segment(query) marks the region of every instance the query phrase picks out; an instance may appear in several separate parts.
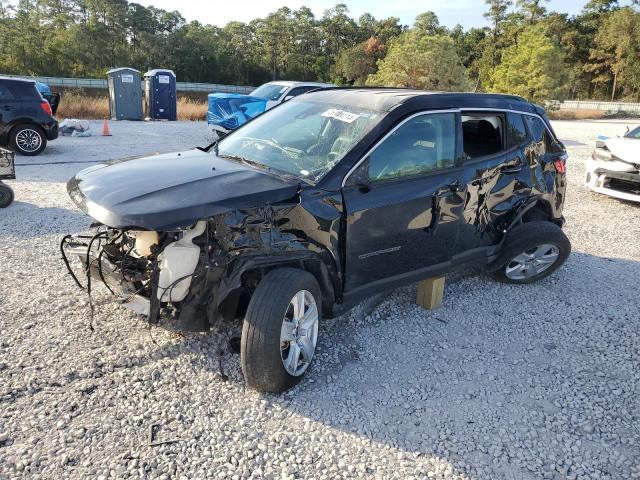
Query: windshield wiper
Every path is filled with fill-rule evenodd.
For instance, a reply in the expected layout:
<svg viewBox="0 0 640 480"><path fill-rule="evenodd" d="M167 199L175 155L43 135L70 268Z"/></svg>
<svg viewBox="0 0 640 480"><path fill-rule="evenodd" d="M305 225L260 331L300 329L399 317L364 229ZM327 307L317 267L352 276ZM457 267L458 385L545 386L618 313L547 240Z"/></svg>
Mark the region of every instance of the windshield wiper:
<svg viewBox="0 0 640 480"><path fill-rule="evenodd" d="M216 155L222 158L225 158L233 160L261 169L267 170L271 170L271 168L261 163L251 160L239 155L229 154L224 153Z"/></svg>
<svg viewBox="0 0 640 480"><path fill-rule="evenodd" d="M248 159L239 155L223 153L216 155L222 158L225 158L240 162L247 165L255 167L259 169L267 171L277 176L293 180L301 180L313 186L313 182L309 179L300 177L292 173L286 171L271 167L261 163Z"/></svg>

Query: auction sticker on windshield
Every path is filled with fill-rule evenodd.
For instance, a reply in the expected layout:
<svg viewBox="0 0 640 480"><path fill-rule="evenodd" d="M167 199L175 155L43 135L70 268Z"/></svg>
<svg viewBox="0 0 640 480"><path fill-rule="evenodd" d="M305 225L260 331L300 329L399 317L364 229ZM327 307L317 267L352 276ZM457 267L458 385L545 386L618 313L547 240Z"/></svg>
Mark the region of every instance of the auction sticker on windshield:
<svg viewBox="0 0 640 480"><path fill-rule="evenodd" d="M323 117L333 118L347 123L351 123L361 116L360 115L341 110L337 109L329 109L322 114Z"/></svg>

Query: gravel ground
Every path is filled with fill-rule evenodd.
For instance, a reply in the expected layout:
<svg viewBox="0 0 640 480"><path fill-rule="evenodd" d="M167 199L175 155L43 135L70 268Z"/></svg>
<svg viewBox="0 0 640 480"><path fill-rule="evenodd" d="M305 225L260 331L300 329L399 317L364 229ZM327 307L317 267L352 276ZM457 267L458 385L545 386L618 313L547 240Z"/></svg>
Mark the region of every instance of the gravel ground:
<svg viewBox="0 0 640 480"><path fill-rule="evenodd" d="M0 212L0 380L0 478L281 478L617 479L640 478L640 316L637 284L640 272L640 206L588 193L581 184L596 133L623 133L625 121L591 122L555 122L555 128L570 150L566 229L575 250L564 268L551 277L533 286L505 286L469 272L448 277L443 307L430 313L414 305L415 287L399 289L376 305L372 302L321 326L321 348L305 381L279 397L245 390L237 356L226 349L228 337L237 334L241 325L227 325L209 334L184 336L147 325L98 291L94 333L88 330L88 302L67 277L57 249L61 235L86 228L89 220L74 208L66 195L63 181L83 164L34 165L55 162L85 162L205 144L203 123L112 123L112 138L64 138L52 143L46 154L36 159L19 158L16 204ZM220 375L219 359L228 381Z"/></svg>

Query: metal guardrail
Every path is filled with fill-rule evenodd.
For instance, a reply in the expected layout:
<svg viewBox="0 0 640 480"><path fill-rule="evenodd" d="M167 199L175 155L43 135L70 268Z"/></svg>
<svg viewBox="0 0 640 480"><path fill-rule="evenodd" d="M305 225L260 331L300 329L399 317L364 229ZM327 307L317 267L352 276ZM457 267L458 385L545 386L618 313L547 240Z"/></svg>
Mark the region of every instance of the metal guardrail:
<svg viewBox="0 0 640 480"><path fill-rule="evenodd" d="M13 75L3 75L16 78L30 78L53 87L78 88L108 89L107 79L61 78L63 77L28 77ZM240 93L245 94L253 91L255 87L217 84L207 83L181 82L176 82L177 91L181 92L232 93ZM140 87L144 89L144 81Z"/></svg>
<svg viewBox="0 0 640 480"><path fill-rule="evenodd" d="M597 101L563 101L559 107L562 110L596 110L614 112L640 112L640 103L615 102Z"/></svg>

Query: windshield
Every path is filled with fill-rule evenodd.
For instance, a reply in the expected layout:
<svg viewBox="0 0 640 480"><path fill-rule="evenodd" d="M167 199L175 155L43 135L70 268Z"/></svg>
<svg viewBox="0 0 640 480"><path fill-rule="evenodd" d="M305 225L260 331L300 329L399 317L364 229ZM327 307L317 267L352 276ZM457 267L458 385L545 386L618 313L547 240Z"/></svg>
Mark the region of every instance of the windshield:
<svg viewBox="0 0 640 480"><path fill-rule="evenodd" d="M274 101L278 100L287 89L288 87L285 85L281 85L268 83L259 87L250 93L251 96L259 97Z"/></svg>
<svg viewBox="0 0 640 480"><path fill-rule="evenodd" d="M640 127L638 127L630 131L625 134L625 137L630 138L636 139L640 139Z"/></svg>
<svg viewBox="0 0 640 480"><path fill-rule="evenodd" d="M333 168L371 129L382 114L366 109L321 102L295 100L282 105L259 116L221 141L218 147L218 155L246 161L293 175L313 182L317 181Z"/></svg>

